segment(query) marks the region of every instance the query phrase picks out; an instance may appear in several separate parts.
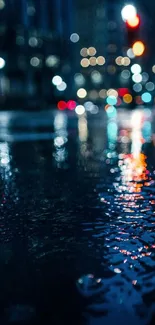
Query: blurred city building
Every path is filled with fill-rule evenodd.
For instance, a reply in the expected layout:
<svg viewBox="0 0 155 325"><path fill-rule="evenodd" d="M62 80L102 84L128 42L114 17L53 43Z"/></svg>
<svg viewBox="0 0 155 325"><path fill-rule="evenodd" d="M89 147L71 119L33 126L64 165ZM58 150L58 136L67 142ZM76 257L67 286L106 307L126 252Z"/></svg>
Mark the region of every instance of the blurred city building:
<svg viewBox="0 0 155 325"><path fill-rule="evenodd" d="M124 1L81 0L0 0L0 106L16 107L17 103L27 106L57 105L61 109L75 109L75 103L81 106L76 109L81 115L85 108L85 102L89 111L97 112L100 105L104 105L107 110L109 106L124 106L148 104L154 103L155 77L154 45L153 34L154 29L153 14L153 6L143 1L135 1L140 19L140 27L133 31L135 39L140 42L137 47L144 45L144 54L140 56L133 53L129 35L129 26L122 20L121 11L124 5ZM88 105L87 102L95 104Z"/></svg>
<svg viewBox="0 0 155 325"><path fill-rule="evenodd" d="M72 60L72 55L70 38L73 21L73 11L72 0L44 0L0 0L0 60L1 76L0 89L2 97L1 100L5 102L7 98L23 99L23 97L32 99L43 98L56 103L61 91L66 90L66 97L69 90L72 86L71 77L71 68L70 63ZM60 74L63 81L62 88L58 89L53 85L52 80L54 76Z"/></svg>

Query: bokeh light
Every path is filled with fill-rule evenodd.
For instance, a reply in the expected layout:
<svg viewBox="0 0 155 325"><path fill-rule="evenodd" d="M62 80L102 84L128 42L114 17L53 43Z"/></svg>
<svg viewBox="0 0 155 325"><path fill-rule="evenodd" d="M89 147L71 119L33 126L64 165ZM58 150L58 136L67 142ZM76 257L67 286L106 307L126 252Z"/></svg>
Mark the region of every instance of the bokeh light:
<svg viewBox="0 0 155 325"><path fill-rule="evenodd" d="M72 33L70 37L71 42L76 43L78 42L80 38L78 34L76 33Z"/></svg>
<svg viewBox="0 0 155 325"><path fill-rule="evenodd" d="M152 68L152 72L155 73L155 65L153 65Z"/></svg>
<svg viewBox="0 0 155 325"><path fill-rule="evenodd" d="M125 66L129 66L131 62L131 61L128 57L124 57L123 59L122 57L121 64Z"/></svg>
<svg viewBox="0 0 155 325"><path fill-rule="evenodd" d="M142 75L140 74L135 74L132 76L132 80L136 83L140 83L142 80Z"/></svg>
<svg viewBox="0 0 155 325"><path fill-rule="evenodd" d="M142 85L139 83L133 85L133 90L136 92L141 92L142 90Z"/></svg>
<svg viewBox="0 0 155 325"><path fill-rule="evenodd" d="M90 63L88 59L87 58L83 58L80 63L83 68L87 68L88 67Z"/></svg>
<svg viewBox="0 0 155 325"><path fill-rule="evenodd" d="M147 82L145 87L147 87L145 88L149 91L153 91L155 88L155 84L152 82Z"/></svg>
<svg viewBox="0 0 155 325"><path fill-rule="evenodd" d="M85 83L85 77L82 75L84 74L78 73L74 75L74 80L77 86L83 86Z"/></svg>
<svg viewBox="0 0 155 325"><path fill-rule="evenodd" d="M105 89L101 89L99 92L99 97L105 99L107 96L107 90Z"/></svg>
<svg viewBox="0 0 155 325"><path fill-rule="evenodd" d="M144 92L146 93L143 93L141 97L143 102L146 103L152 102L151 101L152 99L152 95L148 92Z"/></svg>
<svg viewBox="0 0 155 325"><path fill-rule="evenodd" d="M61 110L65 110L67 107L67 105L65 101L59 101L57 105L58 109Z"/></svg>
<svg viewBox="0 0 155 325"><path fill-rule="evenodd" d="M131 94L125 94L123 97L123 101L128 104L130 104L132 102L133 98Z"/></svg>
<svg viewBox="0 0 155 325"><path fill-rule="evenodd" d="M135 15L137 16L127 19L127 21L126 22L129 27L133 28L138 27L140 23L140 19L138 15Z"/></svg>
<svg viewBox="0 0 155 325"><path fill-rule="evenodd" d="M97 105L93 105L92 109L91 109L90 113L94 115L98 113L99 111L99 107Z"/></svg>
<svg viewBox="0 0 155 325"><path fill-rule="evenodd" d="M129 48L127 51L127 56L131 59L135 58L135 56L133 52L132 48Z"/></svg>
<svg viewBox="0 0 155 325"><path fill-rule="evenodd" d="M0 58L0 69L4 68L5 66L5 61L1 56Z"/></svg>
<svg viewBox="0 0 155 325"><path fill-rule="evenodd" d="M77 105L75 109L76 114L79 115L83 115L85 112L85 107L82 105Z"/></svg>
<svg viewBox="0 0 155 325"><path fill-rule="evenodd" d="M52 82L55 86L59 86L62 82L62 78L59 76L57 75L52 78Z"/></svg>
<svg viewBox="0 0 155 325"><path fill-rule="evenodd" d="M137 105L142 105L143 103L142 98L141 100L141 96L136 96L135 99Z"/></svg>
<svg viewBox="0 0 155 325"><path fill-rule="evenodd" d="M97 52L95 48L93 47L89 47L87 50L87 54L90 56L95 56Z"/></svg>
<svg viewBox="0 0 155 325"><path fill-rule="evenodd" d="M142 82L145 83L149 80L149 76L147 72L143 72L142 75Z"/></svg>
<svg viewBox="0 0 155 325"><path fill-rule="evenodd" d="M91 74L91 78L94 83L99 84L102 82L102 77L101 73L95 70L95 72L94 70Z"/></svg>
<svg viewBox="0 0 155 325"><path fill-rule="evenodd" d="M109 89L107 92L107 96L113 96L117 98L118 96L118 92L114 89Z"/></svg>
<svg viewBox="0 0 155 325"><path fill-rule="evenodd" d="M91 100L95 100L98 99L99 95L98 96L98 91L96 90L91 90L89 93L89 97Z"/></svg>
<svg viewBox="0 0 155 325"><path fill-rule="evenodd" d="M90 112L93 108L94 104L92 103L94 102L88 101L84 103L84 106L87 112L88 110Z"/></svg>
<svg viewBox="0 0 155 325"><path fill-rule="evenodd" d="M49 55L46 59L46 65L49 67L57 67L59 65L60 61L60 60L57 56L53 55Z"/></svg>
<svg viewBox="0 0 155 325"><path fill-rule="evenodd" d="M137 14L134 18L130 19L127 20L127 25L132 28L138 27L139 23L140 25L140 20Z"/></svg>
<svg viewBox="0 0 155 325"><path fill-rule="evenodd" d="M144 53L145 49L145 47L143 43L144 42L138 41L136 41L133 45L132 50L133 48L133 52L135 56L140 56Z"/></svg>
<svg viewBox="0 0 155 325"><path fill-rule="evenodd" d="M137 13L137 11L135 7L135 6L128 4L129 5L125 5L121 12L122 18L125 22L126 21L130 19L134 19Z"/></svg>
<svg viewBox="0 0 155 325"><path fill-rule="evenodd" d="M87 52L87 48L82 48L80 51L81 56L86 57L88 56Z"/></svg>
<svg viewBox="0 0 155 325"><path fill-rule="evenodd" d="M63 81L58 85L57 86L57 90L61 91L65 91L67 87L67 84Z"/></svg>
<svg viewBox="0 0 155 325"><path fill-rule="evenodd" d="M122 65L122 61L123 57L122 56L118 56L115 60L116 64L119 66L121 66Z"/></svg>
<svg viewBox="0 0 155 325"><path fill-rule="evenodd" d="M96 60L96 63L100 66L104 65L105 63L105 58L102 56L98 56Z"/></svg>
<svg viewBox="0 0 155 325"><path fill-rule="evenodd" d="M5 2L2 0L0 0L0 10L4 9L5 5Z"/></svg>
<svg viewBox="0 0 155 325"><path fill-rule="evenodd" d="M80 88L77 92L77 96L80 98L85 98L87 96L87 92L84 88Z"/></svg>
<svg viewBox="0 0 155 325"><path fill-rule="evenodd" d="M40 59L37 57L32 57L30 61L30 64L34 67L38 67L40 64Z"/></svg>
<svg viewBox="0 0 155 325"><path fill-rule="evenodd" d="M121 77L126 80L129 79L131 74L129 70L125 69L127 70L123 70L121 73Z"/></svg>
<svg viewBox="0 0 155 325"><path fill-rule="evenodd" d="M118 91L119 96L122 97L126 94L130 93L129 92L129 89L127 88L119 88Z"/></svg>
<svg viewBox="0 0 155 325"><path fill-rule="evenodd" d="M31 47L37 47L38 45L38 41L36 37L30 37L28 42Z"/></svg>
<svg viewBox="0 0 155 325"><path fill-rule="evenodd" d="M74 110L76 107L76 102L73 100L69 100L67 103L67 108L70 110Z"/></svg>
<svg viewBox="0 0 155 325"><path fill-rule="evenodd" d="M107 104L111 105L113 105L111 106L116 105L117 101L117 98L114 96L108 96L106 100Z"/></svg>
<svg viewBox="0 0 155 325"><path fill-rule="evenodd" d="M92 57L89 59L89 63L91 66L95 66L97 63L96 57Z"/></svg>
<svg viewBox="0 0 155 325"><path fill-rule="evenodd" d="M133 64L131 67L131 72L134 74L140 74L142 70L141 66L138 64Z"/></svg>

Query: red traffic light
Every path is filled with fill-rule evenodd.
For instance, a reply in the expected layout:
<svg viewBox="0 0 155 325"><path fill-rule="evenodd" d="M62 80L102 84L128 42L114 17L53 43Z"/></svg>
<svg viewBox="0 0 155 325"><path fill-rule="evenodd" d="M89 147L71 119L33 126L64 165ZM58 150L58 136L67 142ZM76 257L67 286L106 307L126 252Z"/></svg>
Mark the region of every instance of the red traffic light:
<svg viewBox="0 0 155 325"><path fill-rule="evenodd" d="M126 22L128 28L134 29L139 27L140 23L140 19L138 15L137 14L134 18L130 19L129 18Z"/></svg>
<svg viewBox="0 0 155 325"><path fill-rule="evenodd" d="M67 103L64 101L59 101L57 105L57 108L60 110L65 110L67 107Z"/></svg>

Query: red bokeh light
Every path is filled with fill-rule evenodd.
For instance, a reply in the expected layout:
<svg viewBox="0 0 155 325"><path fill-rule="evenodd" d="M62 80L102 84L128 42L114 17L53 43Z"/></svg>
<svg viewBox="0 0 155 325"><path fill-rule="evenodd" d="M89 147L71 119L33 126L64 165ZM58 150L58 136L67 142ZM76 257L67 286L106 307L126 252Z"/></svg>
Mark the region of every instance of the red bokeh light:
<svg viewBox="0 0 155 325"><path fill-rule="evenodd" d="M76 102L73 100L69 100L67 104L67 108L70 110L74 110L76 107Z"/></svg>
<svg viewBox="0 0 155 325"><path fill-rule="evenodd" d="M122 104L122 100L118 97L117 99L117 103L116 106L120 106Z"/></svg>
<svg viewBox="0 0 155 325"><path fill-rule="evenodd" d="M127 88L119 88L118 90L118 94L121 98L122 97L127 94L129 93L129 89Z"/></svg>
<svg viewBox="0 0 155 325"><path fill-rule="evenodd" d="M59 101L57 105L58 109L61 110L65 110L67 107L67 103L64 101Z"/></svg>
<svg viewBox="0 0 155 325"><path fill-rule="evenodd" d="M143 104L143 102L141 98L141 96L136 96L136 104L139 105Z"/></svg>

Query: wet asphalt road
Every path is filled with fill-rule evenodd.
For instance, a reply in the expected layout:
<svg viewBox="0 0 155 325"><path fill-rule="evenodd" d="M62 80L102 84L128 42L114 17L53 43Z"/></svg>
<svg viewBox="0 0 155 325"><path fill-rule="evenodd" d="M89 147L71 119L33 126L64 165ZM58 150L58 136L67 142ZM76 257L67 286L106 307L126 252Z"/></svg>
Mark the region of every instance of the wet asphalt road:
<svg viewBox="0 0 155 325"><path fill-rule="evenodd" d="M155 296L155 236L154 232L155 214L155 111L146 108L142 110L129 111L121 110L116 114L100 113L94 116L84 115L78 117L60 112L22 113L0 113L0 274L0 306L1 324L62 324L66 321L70 324L86 324L86 318L89 324L105 324L114 323L116 316L120 324L154 324L153 319Z"/></svg>

